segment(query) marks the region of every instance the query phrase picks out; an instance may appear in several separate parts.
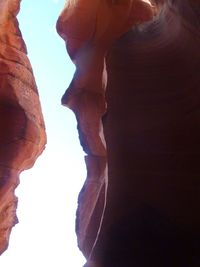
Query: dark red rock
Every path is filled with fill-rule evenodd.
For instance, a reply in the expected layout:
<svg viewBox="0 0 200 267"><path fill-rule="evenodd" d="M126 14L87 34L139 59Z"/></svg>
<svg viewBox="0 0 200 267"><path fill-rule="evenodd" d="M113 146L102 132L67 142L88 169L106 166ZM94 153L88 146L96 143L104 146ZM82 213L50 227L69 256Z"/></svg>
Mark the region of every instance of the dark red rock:
<svg viewBox="0 0 200 267"><path fill-rule="evenodd" d="M200 145L199 141L200 129L200 110L199 105L200 85L200 20L197 5L194 10L192 1L166 1L161 10L152 22L133 29L116 42L109 52L107 59L108 80L107 91L107 113L104 119L104 128L108 157L108 188L106 202L106 207L100 233L91 257L93 261L104 267L111 266L115 267L128 266L163 266L194 267L200 265L200 217L199 213L200 193Z"/></svg>
<svg viewBox="0 0 200 267"><path fill-rule="evenodd" d="M79 246L87 259L86 267L151 267L193 267L200 266L200 217L199 213L200 195L200 101L200 0L157 0L152 1L154 18L147 23L135 26L135 21L131 19L132 28L127 25L116 34L116 25L121 22L120 18L107 25L107 10L99 8L90 10L91 17L85 15L81 6L78 11L67 4L58 21L58 31L67 43L67 49L77 68L73 81L63 97L63 103L73 109L77 117L81 142L87 155L88 176L79 197L79 206L77 214L77 231ZM128 16L124 9L120 9L123 19ZM139 23L141 12L134 15ZM106 106L104 96L104 89L106 89ZM103 129L105 136L99 134ZM88 1L87 9L91 3Z"/></svg>

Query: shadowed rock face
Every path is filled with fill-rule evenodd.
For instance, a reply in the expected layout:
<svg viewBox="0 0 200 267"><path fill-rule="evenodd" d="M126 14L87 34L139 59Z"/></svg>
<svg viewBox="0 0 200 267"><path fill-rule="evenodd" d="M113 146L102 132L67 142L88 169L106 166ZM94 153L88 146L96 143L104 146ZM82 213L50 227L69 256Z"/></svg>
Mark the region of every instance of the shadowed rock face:
<svg viewBox="0 0 200 267"><path fill-rule="evenodd" d="M31 66L26 54L26 48L19 29L16 17L19 10L20 0L1 0L0 3L0 254L7 248L10 232L13 225L17 222L16 213L17 200L14 194L14 191L19 182L19 176L20 172L32 166L39 155L43 151L46 141L43 118L41 111L37 89L33 75Z"/></svg>
<svg viewBox="0 0 200 267"><path fill-rule="evenodd" d="M200 202L200 101L200 1L184 0L154 0L150 11L156 15L148 22L135 27L135 21L131 20L132 28L128 25L115 36L115 29L101 31L107 22L106 12L100 12L95 17L94 6L89 9L91 16L84 20L84 13L79 6L79 13L67 3L58 21L58 31L67 43L67 50L78 67L72 83L62 99L63 103L73 109L77 116L80 139L88 157L86 161L88 169L88 176L79 197L79 206L77 214L77 231L79 246L88 260L86 267L151 267L195 267L200 265L200 216L198 211ZM103 129L106 147L106 155L97 144L104 144L102 136ZM140 25L141 20L141 10L135 16ZM103 125L102 131L98 126L103 116ZM91 18L90 27L83 27ZM121 5L121 14L127 14ZM78 15L82 12L81 25ZM108 174L104 171L107 164ZM119 1L109 6L122 3ZM108 107L105 113L105 102ZM126 1L127 6L132 1ZM101 35L97 34L100 28ZM106 101L104 94L106 88Z"/></svg>
<svg viewBox="0 0 200 267"><path fill-rule="evenodd" d="M103 115L103 130L105 135L108 171L107 177L102 171L106 166L98 164L95 158L88 163L88 177L79 198L79 206L77 220L77 230L79 245L87 259L86 267L131 267L135 266L140 267L194 267L200 265L200 216L198 211L200 202L200 101L200 1L184 0L151 1L154 6L151 11L156 15L148 23L130 27L128 32L121 30L121 38L114 38L104 51L106 75L100 77L107 77L99 92L105 92L101 89L106 89L107 110L99 113L99 121ZM94 136L90 134L98 124L92 124L96 114L91 113L90 118L85 115L84 119L75 111L81 104L73 99L80 99L77 94L73 96L73 87L76 93L76 78L78 84L80 76L76 73L71 86L65 94L63 103L72 108L78 116L80 138L91 137L90 141L95 143L99 136L98 130ZM70 42L71 37L66 26L70 19L63 11L58 23L58 31L65 40ZM87 51L79 47L76 51L82 51L75 56L78 71L80 62L88 62ZM84 98L85 102L80 114L87 114L93 100ZM88 83L82 83L84 89L92 89L92 71L87 73ZM82 132L81 124L87 121L90 126L89 131ZM87 39L86 46L91 51L91 39ZM103 35L105 39L109 39L111 32ZM102 42L96 41L96 46L101 46ZM73 50L67 46L69 54ZM99 55L97 50L93 51L95 55ZM100 70L103 74L103 66Z"/></svg>
<svg viewBox="0 0 200 267"><path fill-rule="evenodd" d="M200 2L188 1L166 1L160 9L159 13L150 23L131 30L115 43L107 55L108 82L107 87L107 112L104 118L104 128L108 157L108 179L107 202L100 234L91 258L101 266L106 267L139 266L143 267L156 266L192 267L200 265L200 216L198 211L200 202L200 145L199 141L200 129L200 109L199 105L200 87L200 19L199 14Z"/></svg>
<svg viewBox="0 0 200 267"><path fill-rule="evenodd" d="M88 170L87 178L79 197L79 206L77 214L77 225L76 229L78 237L79 246L87 257L90 255L99 231L105 206L105 199L107 184L107 158L101 118L106 111L105 92L107 77L105 62L105 57L108 50L116 39L121 35L126 32L130 25L134 25L140 21L145 21L151 19L153 15L151 5L137 0L133 1L114 1L90 0L82 1L77 1L66 1L66 5L57 22L57 31L66 42L67 50L76 67L76 71L69 87L62 99L62 103L72 109L75 113L77 118L80 140L84 150L87 154L86 158L87 172Z"/></svg>
<svg viewBox="0 0 200 267"><path fill-rule="evenodd" d="M87 155L86 160L88 175L79 197L79 206L77 214L77 231L79 246L87 258L87 267L134 267L200 267L200 217L199 213L200 193L200 141L200 107L199 103L200 89L200 0L152 0L153 8L138 1L119 1L79 0L74 7L68 2L58 21L58 31L67 43L67 49L77 68L70 87L63 97L62 102L73 110L77 117L81 143ZM19 9L20 0L1 0L0 5L0 225L0 254L6 249L11 229L17 220L15 213L17 202L14 191L19 181L19 175L21 171L32 166L38 156L43 150L46 140L38 95L30 64L26 55L26 48L19 30L16 15ZM150 22L135 27L145 21Z"/></svg>

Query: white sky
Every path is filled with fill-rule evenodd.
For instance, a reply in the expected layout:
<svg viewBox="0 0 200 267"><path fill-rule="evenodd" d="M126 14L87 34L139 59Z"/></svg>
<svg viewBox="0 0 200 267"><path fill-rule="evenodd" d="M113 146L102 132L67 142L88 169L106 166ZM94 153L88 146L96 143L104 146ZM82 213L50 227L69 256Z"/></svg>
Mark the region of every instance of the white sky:
<svg viewBox="0 0 200 267"><path fill-rule="evenodd" d="M59 14L64 4L65 0L23 0L19 17L20 25L28 50L39 91L47 130L48 142L46 149L37 161L34 167L30 170L24 172L21 176L21 182L16 192L19 199L17 211L19 222L13 229L11 235L9 248L0 258L0 266L5 267L47 267L65 267L69 266L78 267L82 267L85 261L78 249L76 245L76 238L74 230L75 215L77 203L77 197L86 176L84 160L84 155L80 146L77 134L76 123L73 113L68 109L61 106L60 100L71 79L74 69L67 56L64 43L60 37L55 33L55 24Z"/></svg>

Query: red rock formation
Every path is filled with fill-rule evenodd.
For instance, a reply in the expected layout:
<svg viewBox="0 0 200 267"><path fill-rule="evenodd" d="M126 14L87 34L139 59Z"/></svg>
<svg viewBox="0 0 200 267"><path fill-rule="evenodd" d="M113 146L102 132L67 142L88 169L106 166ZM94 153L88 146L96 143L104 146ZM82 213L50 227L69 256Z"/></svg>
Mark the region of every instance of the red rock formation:
<svg viewBox="0 0 200 267"><path fill-rule="evenodd" d="M13 225L17 222L16 213L17 200L15 196L14 191L19 182L19 176L20 172L32 166L37 158L44 148L46 140L43 118L41 111L37 89L30 63L26 54L26 48L19 29L16 17L19 10L20 0L1 0L0 3L0 130L0 219L0 254L7 248L10 232Z"/></svg>
<svg viewBox="0 0 200 267"><path fill-rule="evenodd" d="M198 211L200 202L200 110L199 106L200 82L200 0L152 0L156 14L150 22L130 29L128 25L136 23L131 19L135 16L138 22L145 18L140 19L141 9L137 12L133 5L139 1L79 1L74 6L68 1L58 21L58 31L66 42L68 51L77 68L72 83L63 98L63 103L73 109L77 117L81 142L87 154L88 177L79 197L79 206L77 216L77 231L79 246L87 259L86 267L149 267L193 267L200 266L200 216ZM103 130L105 134L106 150L102 136L101 119L105 111L104 91L106 87L107 111L103 118ZM106 155L108 159L108 177L106 173ZM119 12L116 17L113 17L115 7ZM147 19L153 13L148 13ZM126 18L130 23L125 24ZM133 9L129 8L132 2Z"/></svg>
<svg viewBox="0 0 200 267"><path fill-rule="evenodd" d="M76 67L76 71L73 79L70 85L62 99L62 103L72 109L77 117L80 140L84 150L87 154L86 159L87 171L88 175L83 188L79 196L79 207L77 215L77 233L80 247L85 255L88 257L95 243L101 223L102 216L105 205L105 195L107 184L106 163L107 161L105 143L102 130L101 119L106 110L105 99L106 71L104 62L106 53L113 42L132 25L142 21L149 20L152 16L152 10L149 4L137 0L133 1L116 1L89 0L67 1L64 9L58 20L57 26L58 32L66 42L67 50Z"/></svg>

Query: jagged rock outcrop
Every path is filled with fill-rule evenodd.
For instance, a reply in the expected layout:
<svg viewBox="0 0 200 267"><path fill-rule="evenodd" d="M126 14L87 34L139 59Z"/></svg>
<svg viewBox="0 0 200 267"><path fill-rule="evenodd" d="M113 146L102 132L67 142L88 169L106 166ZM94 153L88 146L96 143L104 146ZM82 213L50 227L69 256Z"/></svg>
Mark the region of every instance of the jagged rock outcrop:
<svg viewBox="0 0 200 267"><path fill-rule="evenodd" d="M79 206L77 216L77 231L79 246L87 259L86 267L131 267L135 266L144 267L193 267L200 266L200 216L198 211L200 202L200 110L199 106L200 82L200 0L156 0L151 2L154 6L150 11L149 6L134 13L137 1L79 1L68 1L58 21L58 32L66 42L68 52L77 67L72 83L62 99L63 104L73 109L77 117L81 142L87 154L88 177L79 197ZM149 19L154 12L154 17L148 23L135 26L134 15L138 22ZM121 12L114 19L113 10ZM144 11L147 16L140 18ZM106 164L108 168L108 176L106 172ZM105 132L105 141L102 137ZM105 102L105 89L107 105ZM129 23L123 23L127 19Z"/></svg>
<svg viewBox="0 0 200 267"><path fill-rule="evenodd" d="M32 166L37 158L43 150L46 142L46 138L43 119L37 90L31 66L26 54L27 53L25 44L23 40L18 26L18 22L16 16L20 7L20 0L1 0L0 3L0 254L7 248L9 239L10 231L17 221L16 214L17 200L15 196L14 191L19 182L19 176L20 172Z"/></svg>

